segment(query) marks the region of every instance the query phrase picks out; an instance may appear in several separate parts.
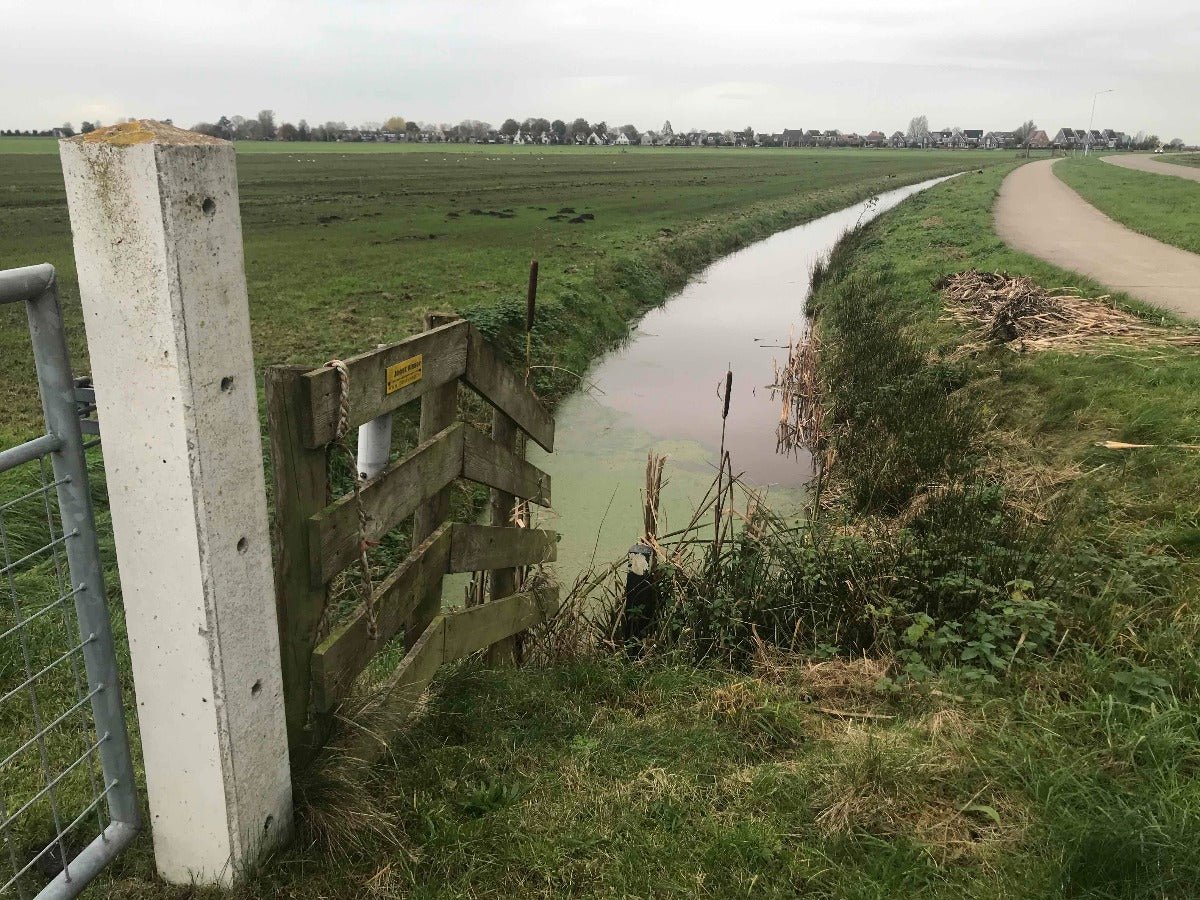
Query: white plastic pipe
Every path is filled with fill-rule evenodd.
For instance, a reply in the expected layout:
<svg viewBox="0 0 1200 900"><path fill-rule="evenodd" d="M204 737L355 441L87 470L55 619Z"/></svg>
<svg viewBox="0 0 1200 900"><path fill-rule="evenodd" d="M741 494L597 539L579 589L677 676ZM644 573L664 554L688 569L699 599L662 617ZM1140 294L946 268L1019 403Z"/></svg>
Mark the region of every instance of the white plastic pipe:
<svg viewBox="0 0 1200 900"><path fill-rule="evenodd" d="M388 463L390 455L392 432L392 413L386 413L360 426L358 433L357 465L359 478L364 481L372 479L381 472Z"/></svg>

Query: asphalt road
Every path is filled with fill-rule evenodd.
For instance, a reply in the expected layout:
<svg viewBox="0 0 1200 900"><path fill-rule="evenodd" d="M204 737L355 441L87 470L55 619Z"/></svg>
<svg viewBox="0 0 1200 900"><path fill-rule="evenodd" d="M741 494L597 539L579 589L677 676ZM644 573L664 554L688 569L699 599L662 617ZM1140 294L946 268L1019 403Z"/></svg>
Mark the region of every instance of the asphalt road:
<svg viewBox="0 0 1200 900"><path fill-rule="evenodd" d="M1012 247L1090 277L1112 288L1144 301L1200 320L1200 256L1168 245L1139 234L1110 219L1075 193L1052 173L1053 159L1022 165L1004 180L994 211L996 232Z"/></svg>

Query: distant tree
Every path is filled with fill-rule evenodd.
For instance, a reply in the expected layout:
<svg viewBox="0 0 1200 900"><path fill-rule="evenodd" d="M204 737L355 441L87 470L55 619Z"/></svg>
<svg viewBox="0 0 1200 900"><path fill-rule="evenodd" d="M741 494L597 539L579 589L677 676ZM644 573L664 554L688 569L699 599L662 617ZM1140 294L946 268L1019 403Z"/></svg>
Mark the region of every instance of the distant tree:
<svg viewBox="0 0 1200 900"><path fill-rule="evenodd" d="M502 124L500 128L500 133L511 139L520 131L522 125L512 118L507 118Z"/></svg>
<svg viewBox="0 0 1200 900"><path fill-rule="evenodd" d="M608 135L608 127L606 121L602 121L598 122L593 125L592 129L599 137L603 138Z"/></svg>
<svg viewBox="0 0 1200 900"><path fill-rule="evenodd" d="M407 122L403 116L393 115L381 124L383 130L398 134L406 131Z"/></svg>
<svg viewBox="0 0 1200 900"><path fill-rule="evenodd" d="M1013 133L1015 145L1026 150L1025 156L1029 157L1029 143L1032 136L1037 130L1037 126L1033 120L1027 120L1015 129Z"/></svg>
<svg viewBox="0 0 1200 900"><path fill-rule="evenodd" d="M273 110L265 109L259 112L257 116L258 134L258 140L271 140L275 139L276 135L275 114Z"/></svg>
<svg viewBox="0 0 1200 900"><path fill-rule="evenodd" d="M300 141L308 141L312 139L312 133L305 119L300 119L297 125L297 139Z"/></svg>
<svg viewBox="0 0 1200 900"><path fill-rule="evenodd" d="M83 121L80 130L83 134L91 133L93 131L99 126L99 122Z"/></svg>
<svg viewBox="0 0 1200 900"><path fill-rule="evenodd" d="M747 144L753 145L755 138L755 133L753 128L748 125L740 134Z"/></svg>
<svg viewBox="0 0 1200 900"><path fill-rule="evenodd" d="M660 131L663 138L668 140L674 137L675 133L670 120L666 120Z"/></svg>
<svg viewBox="0 0 1200 900"><path fill-rule="evenodd" d="M567 123L560 119L555 119L550 125L550 130L557 142L561 143L565 142L568 129Z"/></svg>
<svg viewBox="0 0 1200 900"><path fill-rule="evenodd" d="M228 117L223 115L218 120L216 124L217 132L217 136L227 140L232 140L234 136L234 130L232 122Z"/></svg>
<svg viewBox="0 0 1200 900"><path fill-rule="evenodd" d="M405 132L408 136L410 140L416 139L423 129L419 123L412 121L408 121L405 126Z"/></svg>
<svg viewBox="0 0 1200 900"><path fill-rule="evenodd" d="M911 118L906 135L907 143L923 146L927 143L930 134L927 116L922 115Z"/></svg>
<svg viewBox="0 0 1200 900"><path fill-rule="evenodd" d="M1184 141L1179 138L1174 138L1169 142L1168 146L1176 150L1184 146ZM69 128L69 124L65 127Z"/></svg>
<svg viewBox="0 0 1200 900"><path fill-rule="evenodd" d="M75 132L71 122L64 122L58 129L64 136L69 137L74 136Z"/></svg>
<svg viewBox="0 0 1200 900"><path fill-rule="evenodd" d="M574 141L581 138L585 139L591 133L591 127L585 118L577 118L566 128L566 136L569 141Z"/></svg>
<svg viewBox="0 0 1200 900"><path fill-rule="evenodd" d="M627 137L631 143L637 143L641 140L641 135L637 128L631 124L627 124L620 127L619 131Z"/></svg>
<svg viewBox="0 0 1200 900"><path fill-rule="evenodd" d="M286 122L279 125L276 134L277 139L281 141L294 141L299 140L299 132L296 126Z"/></svg>
<svg viewBox="0 0 1200 900"><path fill-rule="evenodd" d="M1151 134L1146 137L1142 149L1156 149L1161 146L1162 142L1156 134Z"/></svg>

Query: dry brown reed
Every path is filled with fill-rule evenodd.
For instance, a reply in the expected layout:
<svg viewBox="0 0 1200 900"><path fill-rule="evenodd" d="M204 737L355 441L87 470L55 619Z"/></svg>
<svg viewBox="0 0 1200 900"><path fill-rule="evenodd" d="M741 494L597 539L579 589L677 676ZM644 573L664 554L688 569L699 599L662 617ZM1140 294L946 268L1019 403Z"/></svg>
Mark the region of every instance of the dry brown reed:
<svg viewBox="0 0 1200 900"><path fill-rule="evenodd" d="M968 330L971 339L958 350L964 355L999 343L1017 352L1052 350L1081 352L1115 341L1135 341L1144 345L1200 346L1200 334L1155 325L1113 306L1108 295L1091 298L1082 297L1072 289L1060 289L1057 294L1045 290L1029 277L967 270L946 277L938 283L948 317Z"/></svg>

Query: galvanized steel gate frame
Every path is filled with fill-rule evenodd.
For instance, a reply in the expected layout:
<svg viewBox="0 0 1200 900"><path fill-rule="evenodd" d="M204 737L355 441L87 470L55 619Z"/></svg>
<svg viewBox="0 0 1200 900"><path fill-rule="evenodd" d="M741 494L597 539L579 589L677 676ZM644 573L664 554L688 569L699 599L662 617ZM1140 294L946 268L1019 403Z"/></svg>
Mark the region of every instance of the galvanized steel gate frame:
<svg viewBox="0 0 1200 900"><path fill-rule="evenodd" d="M127 734L89 486L83 431L95 432L95 422L80 423L79 402L95 401L73 381L53 265L39 265L0 272L0 304L25 303L47 434L0 452L0 475L28 466L39 486L14 498L0 497L0 599L11 618L0 619L0 714L7 702L30 715L14 749L0 744L0 863L0 896L28 897L31 870L58 872L37 898L73 898L134 839L140 828L139 802ZM30 501L44 508L46 541L14 558L4 517ZM38 824L54 838L22 846L17 833L23 816L48 808L50 822ZM44 597L21 595L22 575L41 565L57 587ZM45 712L46 691L55 677L74 681L74 696ZM61 619L60 644L45 651L43 627ZM69 779L86 779L84 795L63 796ZM69 746L65 765L50 758ZM40 786L30 779L40 768Z"/></svg>

